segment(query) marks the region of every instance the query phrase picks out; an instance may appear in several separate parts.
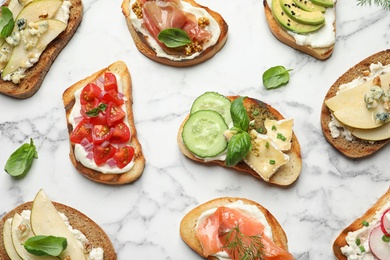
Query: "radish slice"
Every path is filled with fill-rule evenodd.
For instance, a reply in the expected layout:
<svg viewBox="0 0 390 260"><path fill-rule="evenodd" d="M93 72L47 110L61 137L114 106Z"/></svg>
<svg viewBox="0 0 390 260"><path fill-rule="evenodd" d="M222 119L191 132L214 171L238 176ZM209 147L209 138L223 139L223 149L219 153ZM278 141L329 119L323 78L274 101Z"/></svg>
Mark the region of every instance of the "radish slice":
<svg viewBox="0 0 390 260"><path fill-rule="evenodd" d="M390 236L390 222L388 218L386 216L390 211L390 209L387 209L383 214L381 217L381 222L380 220L381 226L380 224L383 233L387 236Z"/></svg>
<svg viewBox="0 0 390 260"><path fill-rule="evenodd" d="M382 260L386 259L390 259L390 247L389 243L383 241L382 238L385 234L383 233L380 225L378 225L371 231L369 239L369 244L370 250L375 257Z"/></svg>

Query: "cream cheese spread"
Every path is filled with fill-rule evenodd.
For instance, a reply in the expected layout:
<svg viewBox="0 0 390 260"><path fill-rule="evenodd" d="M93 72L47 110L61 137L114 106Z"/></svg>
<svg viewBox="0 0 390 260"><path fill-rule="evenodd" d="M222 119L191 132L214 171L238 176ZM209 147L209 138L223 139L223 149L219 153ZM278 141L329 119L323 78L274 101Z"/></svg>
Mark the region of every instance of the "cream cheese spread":
<svg viewBox="0 0 390 260"><path fill-rule="evenodd" d="M134 164L134 157L130 163L121 169L119 167L115 166L112 167L106 164L97 166L93 159L87 159L88 153L81 144L75 144L74 152L77 160L86 167L107 174L120 174L127 171L131 170ZM74 130L77 125L76 118L80 118L82 116L80 112L81 107L80 102L80 95L83 88L81 88L74 93L75 99L75 103L69 116L69 122L72 126ZM123 87L120 76L115 74L117 79L118 87L118 92L124 93ZM124 122L130 129L130 125L127 116L124 117ZM123 111L127 111L125 103L121 107ZM116 143L111 145L117 147Z"/></svg>
<svg viewBox="0 0 390 260"><path fill-rule="evenodd" d="M376 212L374 217L372 221L366 226L364 226L360 229L353 232L349 232L346 238L347 245L341 248L341 252L347 257L347 260L376 260L377 258L370 252L370 248L368 244L368 240L370 233L374 227L376 227L379 222L382 215L383 215L384 211L390 208L390 201L384 207ZM359 237L360 241L360 246L364 246L364 253L356 243L356 241Z"/></svg>
<svg viewBox="0 0 390 260"><path fill-rule="evenodd" d="M259 222L264 225L264 234L271 239L273 239L272 236L272 229L267 220L264 214L254 205L250 205L246 204L241 200L237 200L237 201L223 206L238 210L242 213L248 216L250 216L254 218ZM218 208L212 208L202 213L199 217L197 222L196 227L197 228L199 224L203 222L206 218L213 214L217 209ZM222 251L212 255L220 259L230 259L230 258L226 252Z"/></svg>
<svg viewBox="0 0 390 260"><path fill-rule="evenodd" d="M193 59L201 54L201 52L196 52L189 56L184 55L179 57L166 53L156 41L146 28L142 25L143 23L143 19L138 19L134 12L130 11L130 18L136 30L140 32L147 37L148 44L155 50L157 56L167 58L174 61L177 60L188 60ZM209 19L210 23L207 27L207 30L211 32L212 36L203 46L203 51L212 46L216 44L219 38L221 31L217 21L204 9L202 8L192 6L191 4L184 1L181 1L182 6L184 11L194 14L197 18L201 17L205 17ZM131 0L129 4L129 10L133 10L131 9L132 5L138 0Z"/></svg>

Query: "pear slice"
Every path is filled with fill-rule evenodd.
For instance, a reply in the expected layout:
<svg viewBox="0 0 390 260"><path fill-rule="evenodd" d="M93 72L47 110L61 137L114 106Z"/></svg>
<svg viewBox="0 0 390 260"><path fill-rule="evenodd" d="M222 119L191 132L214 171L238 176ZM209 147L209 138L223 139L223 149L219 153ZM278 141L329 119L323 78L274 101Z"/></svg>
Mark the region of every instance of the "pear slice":
<svg viewBox="0 0 390 260"><path fill-rule="evenodd" d="M37 235L55 236L62 237L66 238L68 245L66 250L60 255L62 260L65 256L70 256L70 259L86 259L82 249L73 235L70 231L60 215L51 201L47 197L43 190L40 190L37 194L33 202L30 219L31 225L33 232Z"/></svg>
<svg viewBox="0 0 390 260"><path fill-rule="evenodd" d="M4 222L3 231L3 236L4 246L8 256L9 256L10 259L17 260L22 260L22 259L17 252L13 244L11 232L11 228L12 218L8 219Z"/></svg>
<svg viewBox="0 0 390 260"><path fill-rule="evenodd" d="M25 6L20 12L16 19L16 20L21 19L21 18L26 19L27 23L34 22L44 19L49 19L53 18L62 4L64 2L61 0L35 0L25 5Z"/></svg>
<svg viewBox="0 0 390 260"><path fill-rule="evenodd" d="M390 124L388 123L387 123L375 129L352 129L351 132L352 135L360 139L371 141L378 141L388 139L390 138Z"/></svg>
<svg viewBox="0 0 390 260"><path fill-rule="evenodd" d="M39 37L37 45L30 50L26 50L22 42L14 48L8 62L4 68L2 75L3 78L17 70L20 67L27 67L25 64L29 62L30 58L39 57L48 44L56 38L61 32L65 30L66 24L61 21L54 19L46 19L48 20L42 20L35 23L38 25L47 22L49 25L49 29Z"/></svg>

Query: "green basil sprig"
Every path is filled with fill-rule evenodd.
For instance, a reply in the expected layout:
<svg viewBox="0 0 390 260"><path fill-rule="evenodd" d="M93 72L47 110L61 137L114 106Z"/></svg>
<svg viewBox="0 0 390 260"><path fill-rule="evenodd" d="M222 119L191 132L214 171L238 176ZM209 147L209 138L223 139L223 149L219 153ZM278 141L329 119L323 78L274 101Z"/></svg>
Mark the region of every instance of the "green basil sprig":
<svg viewBox="0 0 390 260"><path fill-rule="evenodd" d="M30 237L23 245L26 250L31 254L38 256L59 256L67 247L67 239L63 237L47 236L43 236L39 235L39 236Z"/></svg>
<svg viewBox="0 0 390 260"><path fill-rule="evenodd" d="M11 12L9 8L5 6L2 6L1 10L0 25L0 37L7 37L12 33L14 26L15 21L14 21L12 12Z"/></svg>
<svg viewBox="0 0 390 260"><path fill-rule="evenodd" d="M281 66L276 66L270 68L264 72L262 76L263 84L265 88L270 89L277 88L283 85L287 84L290 78L289 71L292 71L290 70L286 70L285 67Z"/></svg>
<svg viewBox="0 0 390 260"><path fill-rule="evenodd" d="M231 117L232 115L233 127L231 130L238 132L234 135L233 135L228 144L226 160L225 161L226 166L230 167L234 166L242 160L248 153L252 149L251 138L247 131L249 127L249 123L250 119L243 104L244 97L239 97L234 100L231 105L230 109Z"/></svg>
<svg viewBox="0 0 390 260"><path fill-rule="evenodd" d="M189 36L184 30L177 28L169 28L161 31L158 35L158 39L165 44L166 47L172 48L181 47L186 45L192 42Z"/></svg>
<svg viewBox="0 0 390 260"><path fill-rule="evenodd" d="M12 153L7 161L4 169L7 173L11 175L11 176L18 177L25 175L30 169L34 158L38 158L38 156L36 148L34 144L33 139L30 138L30 144L26 143L21 146L15 151Z"/></svg>
<svg viewBox="0 0 390 260"><path fill-rule="evenodd" d="M100 111L103 112L106 110L107 106L107 104L102 103L98 105L99 106L86 112L86 116L87 115L91 117L95 117L98 116L98 115Z"/></svg>

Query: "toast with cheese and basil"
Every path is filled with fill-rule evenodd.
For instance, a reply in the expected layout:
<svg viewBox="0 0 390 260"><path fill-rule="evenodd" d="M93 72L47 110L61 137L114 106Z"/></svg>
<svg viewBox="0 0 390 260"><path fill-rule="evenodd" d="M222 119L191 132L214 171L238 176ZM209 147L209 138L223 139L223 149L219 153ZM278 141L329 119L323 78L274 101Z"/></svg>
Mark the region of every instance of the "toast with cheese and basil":
<svg viewBox="0 0 390 260"><path fill-rule="evenodd" d="M0 221L0 258L4 260L25 259L36 259L37 256L28 253L21 244L15 246L13 242L19 239L24 241L28 238L40 235L47 236L54 236L66 238L68 246L61 254L63 260L67 256L81 256L76 259L89 259L87 254L94 254L98 252L103 255L103 259L112 260L117 259L117 255L109 237L100 226L91 219L79 211L69 206L56 202L50 200L41 189L37 194L33 201L26 202L18 206L5 214ZM33 221L28 220L33 214L38 214L37 218ZM74 234L79 233L78 237L80 238L84 235L86 239L77 240ZM38 230L44 228L41 234L35 234L33 230ZM18 232L22 232L23 236L17 236ZM72 235L70 228L75 230ZM65 223L69 221L69 226ZM83 247L80 247L81 243Z"/></svg>
<svg viewBox="0 0 390 260"><path fill-rule="evenodd" d="M220 14L208 8L197 3L193 0L178 0L172 1L160 0L156 1L140 0L124 0L122 4L122 9L127 25L137 49L144 55L150 59L165 65L180 67L185 67L195 65L203 62L209 59L219 52L224 45L227 39L228 29L228 25Z"/></svg>
<svg viewBox="0 0 390 260"><path fill-rule="evenodd" d="M116 185L130 183L134 181L140 177L145 167L145 159L143 154L142 147L137 137L137 133L134 120L131 75L125 63L121 61L117 61L105 68L98 71L74 84L64 91L63 96L63 101L65 109L67 122L67 126L70 138L70 159L77 170L84 176L94 181L111 185ZM85 92L82 92L91 86L95 88L101 88L96 96L93 96L93 102L80 106L81 100L85 98L84 93L94 94L91 89ZM121 85L122 89L116 92L106 89L105 75L114 75L117 88ZM79 140L79 142L72 141L72 136L84 131L79 129L83 129L87 131L86 140ZM104 156L107 152L109 147L113 151L117 151L110 158L105 161L100 161L97 165L97 157ZM104 129L108 129L106 139L102 139L102 134ZM122 115L119 121L115 115ZM97 114L85 116L91 112ZM119 101L119 106L114 103ZM85 126L80 124L85 121ZM95 135L91 137L92 131ZM90 101L92 96L88 96ZM94 131L102 130L98 133ZM126 136L126 140L122 139Z"/></svg>
<svg viewBox="0 0 390 260"><path fill-rule="evenodd" d="M252 238L246 239L238 236L238 240L244 243L247 241L252 241L252 243L240 252L245 252L251 255L264 254L270 258L274 257L278 259L293 259L292 255L288 252L288 240L285 232L280 224L277 220L268 210L258 203L249 199L232 197L221 197L206 202L197 206L186 214L181 221L180 226L180 235L182 239L186 244L203 258L212 259L218 259L210 249L203 246L205 237L198 234L198 228L202 225L201 221L223 207L237 209L243 214L243 218L233 210L229 216L231 217L230 221L235 223L236 227L229 227L229 220L223 221L223 217L219 218L220 223L215 219L208 221L208 231L212 231L229 233L232 238L235 234L234 229L236 228L246 235L252 235ZM258 234L245 234L245 227L252 227L252 233L256 229L256 225L255 217L246 210L248 206L252 213L256 212L256 216L263 215L262 221L262 225L266 226L265 232L261 234L262 238L272 233L272 239L263 247L256 246L255 240L251 239ZM239 249L221 242L220 250L230 254ZM208 238L215 238L217 237L209 234ZM220 238L225 237L221 234ZM216 243L208 243L211 244L218 244Z"/></svg>
<svg viewBox="0 0 390 260"><path fill-rule="evenodd" d="M208 158L202 158L189 149L183 138L183 131L188 120L192 116L192 111L183 121L178 131L177 140L179 148L184 155L190 159L197 162L207 164L216 164L221 166L248 173L266 182L281 186L286 186L290 185L296 181L300 174L302 166L301 149L297 137L292 129L293 119L287 120L275 109L271 106L254 98L246 97L243 100L243 105L250 121L247 131L251 137L252 148L243 159L233 166L227 166L226 159L220 159L216 158L226 152L226 146L222 146L223 151L214 157ZM225 139L228 144L231 137L232 131L228 130L219 138ZM227 99L232 103L237 99L243 97L237 96L228 96ZM212 102L206 101L206 107ZM225 122L227 130L230 124ZM225 110L230 114L229 108ZM224 121L230 121L229 118ZM286 132L282 129L288 129ZM214 136L211 132L209 135ZM207 91L205 94L211 93ZM288 139L283 139L288 136Z"/></svg>
<svg viewBox="0 0 390 260"><path fill-rule="evenodd" d="M335 99L343 97L337 94L342 86L358 80L362 81L355 89L356 91L361 88L360 96L356 96L351 90L343 94L344 96L349 93L353 93L347 99L351 101L356 101L354 105L350 106L345 102L340 99L345 110L348 113L349 121L353 121L358 110L362 116L371 111L375 111L375 109L367 109L364 96L368 93L371 86L362 84L366 81L369 81L364 84L374 84L374 79L366 80L370 77L374 77L370 70L370 66L389 66L390 62L390 50L384 50L370 56L361 61L349 69L335 81L328 91L323 101L321 112L321 123L322 131L326 140L330 144L342 154L350 158L362 158L371 155L386 145L390 141L390 137L384 136L384 138L372 138L373 135L385 135L390 124L386 123L381 127L370 129L360 129L365 126L351 127L353 122L344 121L346 113L336 107L337 103L341 103ZM381 89L389 88L390 73L385 75L378 75L381 79ZM372 123L376 123L369 118L370 122L360 119L355 122ZM332 133L332 128L340 134ZM348 112L347 109L354 110ZM346 122L349 126L342 123ZM367 86L368 90L364 90ZM328 106L332 107L331 110Z"/></svg>
<svg viewBox="0 0 390 260"><path fill-rule="evenodd" d="M283 43L293 48L320 60L324 60L330 57L333 52L335 43L336 21L335 13L334 9L336 4L332 0L318 1L280 0L263 0L264 10L267 23L270 30L277 39ZM316 42L311 35L321 32L324 36L317 38L322 41ZM295 18L306 19L300 20Z"/></svg>
<svg viewBox="0 0 390 260"><path fill-rule="evenodd" d="M36 93L41 86L51 66L61 51L71 39L75 33L82 20L83 14L83 6L81 0L54 1L48 0L43 1L35 0L22 1L14 0L9 0L4 3L13 13L15 21L15 30L17 33L28 26L29 31L21 36L20 44L14 47L7 47L7 42L3 37L0 40L2 42L1 53L4 57L8 56L6 62L0 63L2 74L0 81L0 93L19 99L25 99L30 97ZM12 69L16 68L15 64L26 64L26 66L22 71ZM9 38L12 40L16 37L12 33ZM69 8L69 13L65 12L65 6ZM32 11L42 13L36 14L31 14ZM39 28L49 28L43 31ZM54 5L57 9L52 10ZM24 47L28 52L23 50Z"/></svg>

